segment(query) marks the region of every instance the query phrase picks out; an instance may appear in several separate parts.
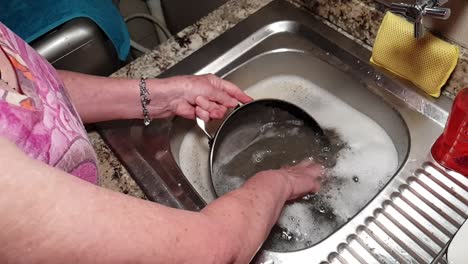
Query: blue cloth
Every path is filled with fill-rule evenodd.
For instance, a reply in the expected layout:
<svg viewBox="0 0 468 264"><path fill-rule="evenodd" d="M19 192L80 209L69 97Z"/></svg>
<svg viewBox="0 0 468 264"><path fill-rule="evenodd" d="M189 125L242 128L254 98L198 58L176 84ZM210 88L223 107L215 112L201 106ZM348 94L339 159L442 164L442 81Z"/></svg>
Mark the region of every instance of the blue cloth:
<svg viewBox="0 0 468 264"><path fill-rule="evenodd" d="M125 60L128 55L130 47L130 39L127 27L116 7L113 4L111 0L0 0L0 20L8 27L27 42L31 42L60 25L72 19L79 17L87 17L94 21L103 31L113 43L121 60Z"/></svg>

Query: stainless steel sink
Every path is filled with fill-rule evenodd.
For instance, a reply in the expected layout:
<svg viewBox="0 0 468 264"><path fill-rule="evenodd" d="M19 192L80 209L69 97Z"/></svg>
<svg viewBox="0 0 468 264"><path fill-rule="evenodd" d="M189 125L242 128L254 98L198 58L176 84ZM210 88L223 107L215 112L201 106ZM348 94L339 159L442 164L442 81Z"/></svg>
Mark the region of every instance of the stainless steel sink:
<svg viewBox="0 0 468 264"><path fill-rule="evenodd" d="M399 169L391 179L355 216L329 236L311 247L293 252L276 252L261 249L254 262L259 263L418 263L445 262L439 256L457 230L468 217L468 180L461 175L446 171L434 163L429 153L430 147L442 130L448 115L450 100L444 97L435 101L422 94L403 81L382 70L376 69L369 65L370 51L287 2L278 0L273 2L214 41L164 73L163 77L184 74L214 73L236 83L244 89L268 77L287 74L298 76L313 82L372 119L385 129L395 145L398 153ZM179 167L179 155L181 142L186 133L194 126L194 121L177 119L156 121L148 128L141 127L141 122L128 121L100 124L101 133L121 159L150 199L174 207L199 211L207 202L187 179Z"/></svg>

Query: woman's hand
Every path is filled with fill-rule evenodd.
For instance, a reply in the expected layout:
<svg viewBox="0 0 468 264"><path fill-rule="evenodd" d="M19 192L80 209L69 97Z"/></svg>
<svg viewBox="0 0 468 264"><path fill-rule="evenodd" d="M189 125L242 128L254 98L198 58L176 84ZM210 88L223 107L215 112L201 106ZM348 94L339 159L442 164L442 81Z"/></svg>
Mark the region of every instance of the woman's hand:
<svg viewBox="0 0 468 264"><path fill-rule="evenodd" d="M289 192L288 200L292 200L303 196L308 193L314 193L320 191L320 185L324 170L323 166L307 159L294 166L284 167L278 170L272 170L259 173L267 174L269 178L276 176L281 178L285 181L288 188L288 194Z"/></svg>
<svg viewBox="0 0 468 264"><path fill-rule="evenodd" d="M256 252L267 237L272 227L276 222L286 201L298 198L308 193L319 191L320 185L320 180L323 170L322 166L308 160L306 160L294 166L282 168L283 169L259 172L243 184L243 186L218 198L203 209L201 213L208 216L214 223L220 223L223 227L216 233L226 234L229 245L229 249L234 252L235 260L225 261L227 263L249 263ZM242 240L237 239L242 236Z"/></svg>
<svg viewBox="0 0 468 264"><path fill-rule="evenodd" d="M182 76L160 79L147 79L146 84L151 102L147 107L152 118L164 118L178 115L186 118L193 119L198 116L204 120L223 118L228 108L237 106L239 102L246 103L253 99L240 90L237 86L214 75L209 74L198 76ZM139 87L140 79L112 78L95 76L65 71L58 71L80 116L85 123L91 123L114 120L143 118Z"/></svg>
<svg viewBox="0 0 468 264"><path fill-rule="evenodd" d="M155 79L147 81L147 87L150 93L151 103L147 106L152 118L164 118L176 115L191 119L198 117L206 121L210 119L219 119L224 116L228 108L232 108L236 106L240 103L246 103L254 100L232 83L211 74L197 76L180 76L163 79Z"/></svg>

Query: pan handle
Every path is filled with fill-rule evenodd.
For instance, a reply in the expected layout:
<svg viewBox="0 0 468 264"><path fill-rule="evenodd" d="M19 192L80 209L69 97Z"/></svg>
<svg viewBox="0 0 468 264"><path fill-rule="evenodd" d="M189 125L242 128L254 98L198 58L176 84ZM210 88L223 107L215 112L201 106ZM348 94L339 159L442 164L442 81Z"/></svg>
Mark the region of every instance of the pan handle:
<svg viewBox="0 0 468 264"><path fill-rule="evenodd" d="M196 122L199 128L204 132L207 137L208 137L210 143L213 139L213 136L208 132L206 128L206 124L205 121L204 121L198 117L196 117Z"/></svg>
<svg viewBox="0 0 468 264"><path fill-rule="evenodd" d="M213 141L213 136L207 131L206 126L206 122L201 119L198 117L196 117L196 122L198 126L204 133L208 138L210 143L211 142ZM243 104L240 103L234 108L237 109L243 105Z"/></svg>

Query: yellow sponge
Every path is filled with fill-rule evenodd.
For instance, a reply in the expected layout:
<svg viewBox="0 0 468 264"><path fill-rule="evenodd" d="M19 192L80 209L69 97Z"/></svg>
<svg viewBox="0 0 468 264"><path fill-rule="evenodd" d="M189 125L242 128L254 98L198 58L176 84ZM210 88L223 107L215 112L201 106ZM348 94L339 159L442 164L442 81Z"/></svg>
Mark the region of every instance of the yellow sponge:
<svg viewBox="0 0 468 264"><path fill-rule="evenodd" d="M371 59L371 63L384 68L408 80L432 96L439 97L441 88L446 82L457 64L459 53L459 48L440 39L427 32L422 39L415 39L413 33L414 28L412 23L409 22L404 18L394 14L387 12L380 27L375 42Z"/></svg>

